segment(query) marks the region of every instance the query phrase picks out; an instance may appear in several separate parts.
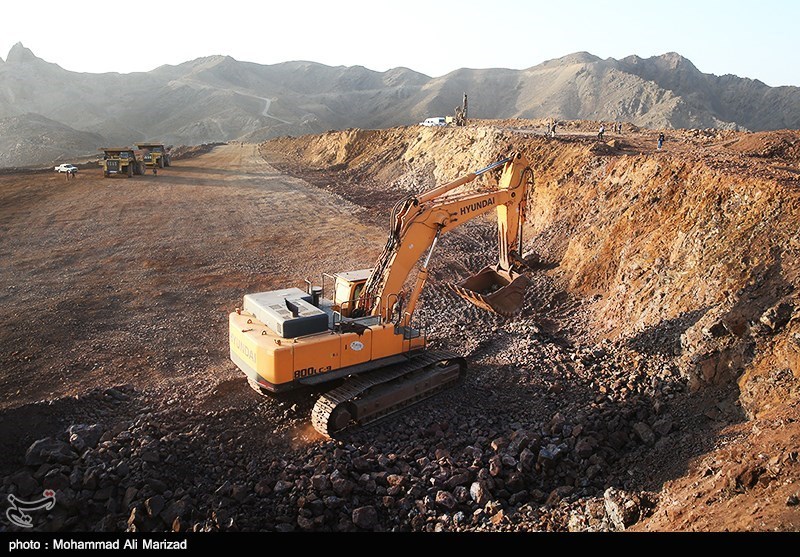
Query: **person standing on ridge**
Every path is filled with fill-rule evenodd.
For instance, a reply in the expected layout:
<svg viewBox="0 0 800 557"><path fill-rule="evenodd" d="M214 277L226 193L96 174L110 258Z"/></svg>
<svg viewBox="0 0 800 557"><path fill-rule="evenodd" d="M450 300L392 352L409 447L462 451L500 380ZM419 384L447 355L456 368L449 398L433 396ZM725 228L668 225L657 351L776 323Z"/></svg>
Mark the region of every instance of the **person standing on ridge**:
<svg viewBox="0 0 800 557"><path fill-rule="evenodd" d="M661 132L658 137L658 150L661 150L664 142L665 140L665 136L663 132Z"/></svg>

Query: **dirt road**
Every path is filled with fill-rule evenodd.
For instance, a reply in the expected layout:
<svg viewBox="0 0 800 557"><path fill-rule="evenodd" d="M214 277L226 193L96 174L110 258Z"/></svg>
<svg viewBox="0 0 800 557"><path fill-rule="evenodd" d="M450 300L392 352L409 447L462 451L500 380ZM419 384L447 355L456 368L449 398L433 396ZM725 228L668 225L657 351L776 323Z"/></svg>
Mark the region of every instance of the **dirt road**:
<svg viewBox="0 0 800 557"><path fill-rule="evenodd" d="M226 145L196 159L177 162L157 175L103 180L100 169L83 170L75 180L67 180L61 173L0 176L0 255L5 263L0 270L0 370L0 391L6 394L0 401L0 409L127 382L142 387L171 384L178 389L201 389L235 373L227 360L226 316L248 291L301 284L304 277L319 277L323 263L367 266L383 242L381 232L359 225L351 216L359 208L275 171L260 158L254 145Z"/></svg>

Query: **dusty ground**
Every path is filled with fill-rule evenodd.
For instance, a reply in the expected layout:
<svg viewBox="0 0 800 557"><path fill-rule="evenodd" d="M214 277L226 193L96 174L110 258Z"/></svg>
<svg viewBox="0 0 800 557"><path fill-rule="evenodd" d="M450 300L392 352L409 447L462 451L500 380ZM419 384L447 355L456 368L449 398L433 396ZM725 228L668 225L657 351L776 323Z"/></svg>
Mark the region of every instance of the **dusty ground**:
<svg viewBox="0 0 800 557"><path fill-rule="evenodd" d="M214 530L599 530L624 528L670 530L798 530L798 511L797 330L792 296L796 288L797 168L796 137L679 132L669 137L665 153L652 154L655 132L645 130L594 143L592 123L575 123L554 141L537 137L538 124L515 121L462 130L391 130L375 135L352 131L256 146L232 144L175 164L157 175L104 181L98 169L85 169L74 182L52 173L0 175L0 301L0 393L0 467L4 492L28 496L52 487L60 504L37 525L44 530ZM307 424L313 392L286 398L257 398L227 358L227 313L249 292L296 285L323 272L370 266L385 241L386 213L392 200L486 164L510 146L526 149L538 168L526 254L536 270L525 311L511 322L480 313L451 295L442 284L485 264L495 235L490 221L475 222L444 238L420 314L435 345L459 350L469 357L472 372L465 384L401 415L339 441L321 440ZM782 303L790 305L789 318L761 318ZM646 247L668 245L674 253L661 262ZM724 219L704 212L722 206ZM35 440L48 437L53 441L28 449Z"/></svg>
<svg viewBox="0 0 800 557"><path fill-rule="evenodd" d="M82 171L77 179L66 181L63 175L49 173L2 178L2 254L8 264L2 268L4 327L2 333L2 389L15 396L3 398L2 407L48 398L78 394L109 381L145 386L187 388L187 372L198 366L199 389L229 366L220 356L228 342L218 332L226 327L227 313L236 302L241 282L251 289L298 282L298 278L320 273L315 246L325 242L335 260L355 249L364 265L371 260L359 254L381 240L379 233L357 226L349 231L340 225L359 209L267 168L252 145L220 148L199 159L177 162L174 168L134 179L103 179L98 169ZM209 353L216 353L218 367L206 369ZM277 240L288 247L284 250L270 250Z"/></svg>

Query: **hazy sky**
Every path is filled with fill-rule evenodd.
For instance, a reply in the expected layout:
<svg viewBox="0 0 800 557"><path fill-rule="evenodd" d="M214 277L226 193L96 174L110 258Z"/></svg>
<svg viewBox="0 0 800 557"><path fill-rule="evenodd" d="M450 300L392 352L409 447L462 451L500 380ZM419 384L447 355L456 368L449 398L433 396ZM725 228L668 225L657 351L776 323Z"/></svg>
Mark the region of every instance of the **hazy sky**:
<svg viewBox="0 0 800 557"><path fill-rule="evenodd" d="M690 59L702 72L720 75L729 73L760 80L770 85L800 85L800 65L797 61L800 3L795 0L663 0L597 0L575 1L474 0L336 1L301 0L263 1L228 0L207 2L175 0L137 2L24 0L3 3L0 25L0 58L17 42L21 42L38 56L69 70L84 72L147 71L164 64L176 64L207 55L226 54L239 60L267 64L293 60L308 60L331 65L361 65L380 72L400 65L436 77L462 67L475 68L500 67L522 69L578 51L587 51L603 58L620 58L633 54L646 57L675 51Z"/></svg>

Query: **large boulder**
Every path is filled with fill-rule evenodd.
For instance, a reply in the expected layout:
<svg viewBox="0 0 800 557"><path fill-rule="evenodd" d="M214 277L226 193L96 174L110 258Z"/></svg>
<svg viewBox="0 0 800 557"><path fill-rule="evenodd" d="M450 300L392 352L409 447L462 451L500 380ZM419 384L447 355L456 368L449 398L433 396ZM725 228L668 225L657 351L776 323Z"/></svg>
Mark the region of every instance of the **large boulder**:
<svg viewBox="0 0 800 557"><path fill-rule="evenodd" d="M25 464L31 466L39 466L46 463L70 464L78 456L67 443L55 439L51 437L47 437L36 441L30 446L25 455Z"/></svg>
<svg viewBox="0 0 800 557"><path fill-rule="evenodd" d="M374 528L378 523L378 517L377 510L372 506L365 506L354 509L352 513L352 520L354 524L360 528L370 530Z"/></svg>

